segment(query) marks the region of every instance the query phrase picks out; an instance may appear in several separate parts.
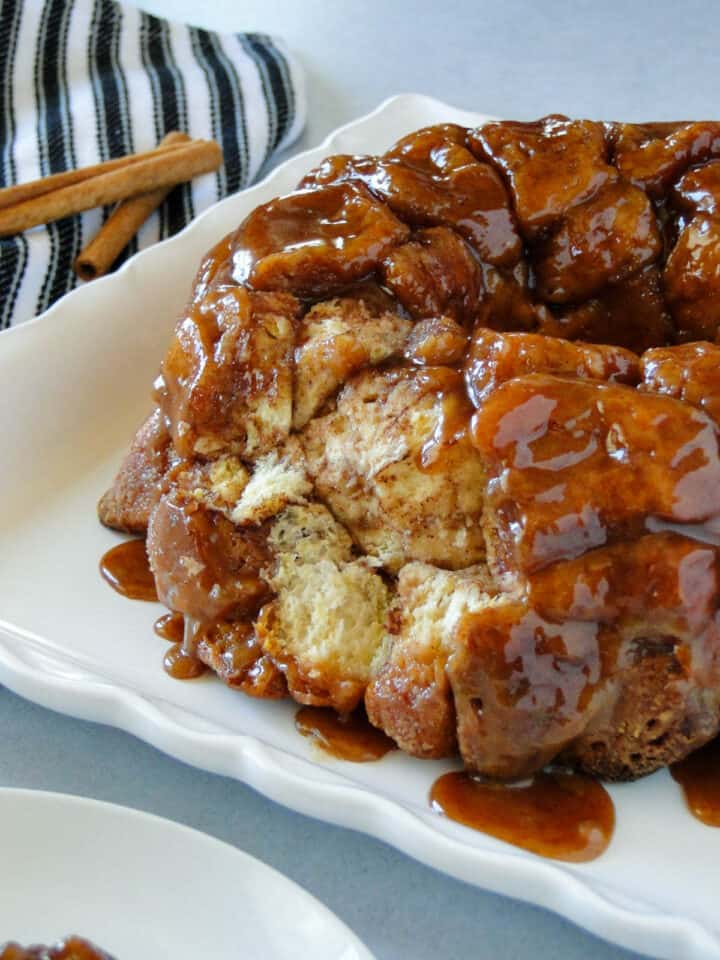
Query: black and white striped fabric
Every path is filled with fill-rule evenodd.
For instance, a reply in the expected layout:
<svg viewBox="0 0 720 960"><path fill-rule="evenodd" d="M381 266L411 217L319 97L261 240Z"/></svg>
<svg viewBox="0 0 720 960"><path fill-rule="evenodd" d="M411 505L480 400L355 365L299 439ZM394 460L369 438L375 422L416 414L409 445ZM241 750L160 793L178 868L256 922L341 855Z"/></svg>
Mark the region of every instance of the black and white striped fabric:
<svg viewBox="0 0 720 960"><path fill-rule="evenodd" d="M173 191L159 211L145 224L125 255L173 234L212 202L249 184L272 155L289 144L301 131L305 117L303 76L281 41L259 34L223 35L171 23L109 0L0 0L0 186L4 186L151 148L170 130L181 129L194 137L215 138L223 147L225 163L218 173L205 176ZM71 266L84 244L94 236L109 210L94 210L0 241L0 330L39 314L78 283Z"/></svg>

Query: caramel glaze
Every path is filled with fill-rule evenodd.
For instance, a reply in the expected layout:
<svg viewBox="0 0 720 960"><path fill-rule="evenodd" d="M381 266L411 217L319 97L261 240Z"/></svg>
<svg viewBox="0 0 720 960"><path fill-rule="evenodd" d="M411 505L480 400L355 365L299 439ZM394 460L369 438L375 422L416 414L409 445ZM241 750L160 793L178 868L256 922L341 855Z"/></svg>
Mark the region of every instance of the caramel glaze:
<svg viewBox="0 0 720 960"><path fill-rule="evenodd" d="M603 853L610 842L614 830L615 814L613 803L607 791L593 779L570 773L549 771L536 774L530 782L507 785L481 781L463 772L452 772L438 778L431 789L430 800L435 811L465 825L542 856L570 862L584 862L595 859Z"/></svg>
<svg viewBox="0 0 720 960"><path fill-rule="evenodd" d="M354 762L367 762L379 760L389 752L397 748L395 742L370 723L362 709L351 714L343 716L328 708L302 707L296 714L295 723L297 730L325 752L338 759Z"/></svg>
<svg viewBox="0 0 720 960"><path fill-rule="evenodd" d="M513 378L493 391L474 418L473 440L485 459L489 476L488 507L498 518L498 555L508 568L531 572L618 540L634 538L643 532L648 517L658 517L673 523L699 524L720 513L720 455L717 425L703 411L669 396L635 390L624 385L537 374Z"/></svg>
<svg viewBox="0 0 720 960"><path fill-rule="evenodd" d="M398 313L417 322L402 359L394 355L385 363L409 369L439 400L416 467L441 475L448 452L479 456L488 488L484 524L490 570L515 599L461 626L470 642L438 671L453 687L447 694L463 757L471 768L508 757L497 731L520 752L504 775L530 774L574 742L579 765L621 780L650 771L703 742L717 729L720 662L717 616L718 550L696 544L720 531L720 454L717 422L720 371L718 274L720 270L720 178L713 163L720 154L720 122L643 125L603 124L554 116L532 123L491 122L473 131L447 125L413 133L381 157L331 157L303 180L297 191L257 208L205 261L190 310L178 326L155 395L176 451L194 468L228 452L249 463L285 442L292 420L295 335L304 311L315 302L381 284ZM258 573L267 561L260 527L237 530L221 512L182 491L172 480L151 518L149 538L162 599L196 620L253 619L269 595ZM619 741L616 733L660 723L671 712L672 727ZM669 557L656 523L685 537ZM613 571L624 570L617 550L637 567L617 588ZM672 669L672 683L650 667L658 661ZM507 737L509 713L516 717L518 736ZM672 710L657 712L672 687ZM214 643L216 662L225 663L222 644ZM552 580L558 592L541 589Z"/></svg>
<svg viewBox="0 0 720 960"><path fill-rule="evenodd" d="M218 510L212 510L177 489L162 498L153 513L148 533L148 549L153 557L155 574L160 599L171 609L179 611L196 621L207 623L221 619L232 619L245 612L255 614L268 595L268 588L257 572L269 559L262 532L256 531L241 536L229 519Z"/></svg>
<svg viewBox="0 0 720 960"><path fill-rule="evenodd" d="M205 673L207 668L193 655L185 651L181 643L174 643L164 656L163 665L166 672L175 679L182 680L194 679Z"/></svg>
<svg viewBox="0 0 720 960"><path fill-rule="evenodd" d="M144 539L133 539L120 544L105 553L100 562L100 573L111 587L124 596L131 599L149 601L157 601L158 598L153 574L150 568Z"/></svg>
<svg viewBox="0 0 720 960"><path fill-rule="evenodd" d="M179 613L171 613L160 616L155 622L153 628L156 635L174 644L182 643L184 634L184 616Z"/></svg>
<svg viewBox="0 0 720 960"><path fill-rule="evenodd" d="M23 947L14 942L8 942L0 945L0 960L113 960L109 955L88 941L78 936L71 936L52 946L36 946Z"/></svg>
<svg viewBox="0 0 720 960"><path fill-rule="evenodd" d="M720 740L716 739L704 747L677 763L671 765L670 771L674 779L682 786L688 808L695 817L710 827L720 827Z"/></svg>
<svg viewBox="0 0 720 960"><path fill-rule="evenodd" d="M365 278L396 244L409 237L410 229L394 216L385 205L377 201L363 184L335 184L322 191L302 190L257 208L241 226L234 253L234 279L240 283L248 281L255 289L292 291L296 295L309 298L320 297L346 285Z"/></svg>

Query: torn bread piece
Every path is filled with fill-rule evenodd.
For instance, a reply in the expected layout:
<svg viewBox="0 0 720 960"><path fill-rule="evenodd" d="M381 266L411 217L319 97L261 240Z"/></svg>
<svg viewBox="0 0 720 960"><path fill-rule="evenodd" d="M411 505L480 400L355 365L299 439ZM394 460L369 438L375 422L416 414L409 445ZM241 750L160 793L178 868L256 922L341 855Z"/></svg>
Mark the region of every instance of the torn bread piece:
<svg viewBox="0 0 720 960"><path fill-rule="evenodd" d="M400 313L397 304L379 288L369 288L366 284L355 296L337 298L314 305L300 322L295 358L295 371L293 427L300 430L352 374L365 367L373 366L401 354L412 327L412 322Z"/></svg>
<svg viewBox="0 0 720 960"><path fill-rule="evenodd" d="M290 506L272 522L267 541L274 560L266 579L276 597L264 607L257 623L257 635L264 651L274 659L285 673L291 695L301 703L333 707L340 712L349 712L361 701L369 678L371 665L382 640L390 593L383 579L366 558L354 560L351 538L326 508L318 504Z"/></svg>
<svg viewBox="0 0 720 960"><path fill-rule="evenodd" d="M485 567L479 566L456 572L444 571L427 564L415 562L406 565L399 573L396 596L388 618L388 632L374 663L373 676L366 693L365 702L369 719L394 739L403 750L414 756L426 758L450 756L457 751L456 720L454 701L446 672L448 657L452 654L454 633L463 614L484 609L498 591L491 581Z"/></svg>
<svg viewBox="0 0 720 960"><path fill-rule="evenodd" d="M302 450L296 438L291 437L286 446L259 458L254 465L252 475L228 515L233 523L239 526L258 524L278 514L288 505L306 505L312 492L312 485L307 476Z"/></svg>
<svg viewBox="0 0 720 960"><path fill-rule="evenodd" d="M365 372L350 380L339 395L335 412L311 421L302 434L308 470L317 492L365 552L378 559L387 570L394 574L406 563L416 559L455 570L483 560L485 547L480 521L483 507L485 480L481 459L469 440L468 429L472 409L464 393L461 373L448 367L426 367L421 369L401 368Z"/></svg>
<svg viewBox="0 0 720 960"><path fill-rule="evenodd" d="M178 325L155 386L156 397L168 423L174 446L182 457L214 458L220 454L234 454L249 460L268 452L287 439L291 427L292 405L293 354L299 302L289 294L248 291L239 285L210 289L199 303L193 304Z"/></svg>
<svg viewBox="0 0 720 960"><path fill-rule="evenodd" d="M211 483L213 473L221 475L220 491L232 490L234 458L202 465L178 475L175 486L161 500L151 520L148 550L161 601L187 617L186 650L211 667L226 682L256 696L281 696L288 690L300 702L332 706L341 711L352 710L362 698L369 675L370 665L383 636L389 589L369 558L356 559L352 538L324 505L307 501L312 489L304 474L298 445L291 442L286 450L259 459L249 480L242 466L244 483L235 503L220 503L217 486Z"/></svg>
<svg viewBox="0 0 720 960"><path fill-rule="evenodd" d="M181 491L187 499L193 500L209 509L221 512L237 527L258 525L279 513L288 504L305 504L312 491L312 485L307 477L302 449L297 439L292 436L284 446L261 457L247 468L237 456L225 455L210 461L199 461L183 463L168 476L168 484Z"/></svg>

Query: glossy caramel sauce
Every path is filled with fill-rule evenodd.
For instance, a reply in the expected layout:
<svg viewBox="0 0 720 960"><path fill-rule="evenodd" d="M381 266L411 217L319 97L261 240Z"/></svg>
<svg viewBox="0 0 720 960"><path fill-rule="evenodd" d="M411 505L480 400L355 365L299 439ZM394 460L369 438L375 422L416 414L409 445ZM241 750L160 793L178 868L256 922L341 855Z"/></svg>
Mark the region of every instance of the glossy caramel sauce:
<svg viewBox="0 0 720 960"><path fill-rule="evenodd" d="M370 724L362 709L344 717L329 708L303 707L296 713L295 724L297 730L325 752L338 759L354 762L369 762L379 760L389 752L398 748L395 743L381 731Z"/></svg>
<svg viewBox="0 0 720 960"><path fill-rule="evenodd" d="M656 516L676 523L699 523L720 512L720 457L716 425L700 410L663 394L637 391L625 385L536 374L511 379L493 392L474 417L474 442L482 454L490 480L488 505L503 521L498 524L503 560L512 569L534 572L559 561L570 560L613 541L632 540L641 533L647 517Z"/></svg>
<svg viewBox="0 0 720 960"><path fill-rule="evenodd" d="M158 618L155 622L153 628L156 635L172 643L177 644L182 642L184 634L185 619L182 613L168 613Z"/></svg>
<svg viewBox="0 0 720 960"><path fill-rule="evenodd" d="M452 772L438 778L431 789L430 800L434 810L462 824L542 856L572 862L584 862L595 859L605 851L613 835L615 816L612 800L601 784L589 778L569 773L544 772L536 774L529 783L507 785L480 781L463 772Z"/></svg>
<svg viewBox="0 0 720 960"><path fill-rule="evenodd" d="M182 680L195 679L207 671L205 665L196 658L183 650L182 644L174 643L165 654L163 661L163 665L166 672L175 679Z"/></svg>
<svg viewBox="0 0 720 960"><path fill-rule="evenodd" d="M688 808L695 817L709 826L720 827L720 739L716 739L709 744L677 763L670 766L671 775L682 786Z"/></svg>
<svg viewBox="0 0 720 960"><path fill-rule="evenodd" d="M410 236L409 228L359 184L341 183L327 186L324 190L302 190L257 207L244 221L239 231L233 256L234 264L233 277L239 283L245 283L257 290L290 290L297 296L308 298L322 296L340 287L364 279L394 246ZM279 250L283 251L283 257L273 256Z"/></svg>
<svg viewBox="0 0 720 960"><path fill-rule="evenodd" d="M472 408L468 399L460 391L439 394L440 408L439 415L435 429L432 434L423 445L420 456L420 467L425 470L431 469L436 463L441 468L443 463L443 453L450 447L466 438L468 434L471 412Z"/></svg>
<svg viewBox="0 0 720 960"><path fill-rule="evenodd" d="M133 539L120 544L105 553L100 562L100 572L104 579L119 593L131 599L150 601L158 601L154 577L150 568L144 539Z"/></svg>

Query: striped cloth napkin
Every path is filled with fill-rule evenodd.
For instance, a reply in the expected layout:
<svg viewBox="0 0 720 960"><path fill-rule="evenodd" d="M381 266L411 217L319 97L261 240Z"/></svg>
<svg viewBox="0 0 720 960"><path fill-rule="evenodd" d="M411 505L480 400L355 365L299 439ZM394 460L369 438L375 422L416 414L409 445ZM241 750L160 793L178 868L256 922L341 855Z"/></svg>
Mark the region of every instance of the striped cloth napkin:
<svg viewBox="0 0 720 960"><path fill-rule="evenodd" d="M0 0L0 187L155 147L166 133L177 128L199 138L215 138L223 148L225 161L220 170L175 189L133 240L124 256L173 234L214 201L248 185L269 160L298 136L306 120L302 71L279 40L258 34L223 35L172 23L109 0ZM83 246L95 235L110 210L93 210L0 241L0 330L37 315L79 283L71 267Z"/></svg>

